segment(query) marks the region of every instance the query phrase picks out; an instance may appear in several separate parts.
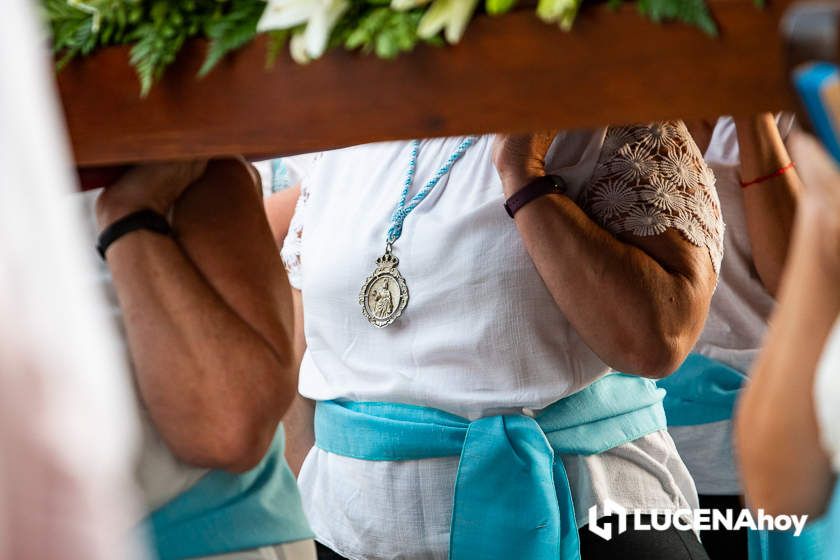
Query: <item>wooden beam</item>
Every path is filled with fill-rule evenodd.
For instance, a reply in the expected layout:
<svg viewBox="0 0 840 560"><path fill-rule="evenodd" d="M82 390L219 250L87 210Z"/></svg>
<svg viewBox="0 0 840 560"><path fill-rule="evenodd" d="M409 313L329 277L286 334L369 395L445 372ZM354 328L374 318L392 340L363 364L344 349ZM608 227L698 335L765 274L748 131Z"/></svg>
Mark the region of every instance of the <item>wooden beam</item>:
<svg viewBox="0 0 840 560"><path fill-rule="evenodd" d="M644 120L746 113L793 108L777 25L788 0L781 0L762 11L750 0L711 0L712 10L721 27L721 36L714 39L683 25L658 25L640 18L631 7L614 12L603 5L584 9L570 34L541 22L527 9L500 18L478 15L458 47L423 47L394 61L337 51L307 66L299 66L283 55L273 69L266 69L265 43L262 38L225 61L203 80L195 77L207 46L198 40L190 43L161 83L156 85L147 99L140 99L138 82L127 62L127 48L110 48L73 63L59 74L58 81L76 160L81 166L241 153L252 156L302 152L380 140L496 131L584 127Z"/></svg>

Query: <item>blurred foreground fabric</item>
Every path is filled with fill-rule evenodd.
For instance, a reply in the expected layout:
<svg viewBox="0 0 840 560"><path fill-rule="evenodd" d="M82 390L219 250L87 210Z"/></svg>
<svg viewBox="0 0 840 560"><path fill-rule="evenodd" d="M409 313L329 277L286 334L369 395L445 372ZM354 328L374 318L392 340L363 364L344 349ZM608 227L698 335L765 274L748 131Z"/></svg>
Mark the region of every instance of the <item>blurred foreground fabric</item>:
<svg viewBox="0 0 840 560"><path fill-rule="evenodd" d="M138 435L129 377L120 358L102 304L87 280L95 253L82 242L81 217L73 214L63 200L74 187L69 155L54 93L46 41L36 16L37 3L26 0L4 0L0 28L0 559L132 560L144 557L140 546L126 538L139 513L132 478Z"/></svg>

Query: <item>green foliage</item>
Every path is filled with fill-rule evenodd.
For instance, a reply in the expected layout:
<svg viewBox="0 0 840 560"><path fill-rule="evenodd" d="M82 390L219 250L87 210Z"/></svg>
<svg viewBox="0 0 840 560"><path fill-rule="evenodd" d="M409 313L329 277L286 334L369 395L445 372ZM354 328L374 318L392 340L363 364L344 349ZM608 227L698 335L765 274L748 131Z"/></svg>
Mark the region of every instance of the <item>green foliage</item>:
<svg viewBox="0 0 840 560"><path fill-rule="evenodd" d="M206 59L199 72L199 76L204 76L227 54L238 49L253 40L257 33L257 24L265 7L264 3L251 0L232 0L227 12L219 10L206 23L204 27L205 35L211 40ZM280 46L285 45L285 39Z"/></svg>
<svg viewBox="0 0 840 560"><path fill-rule="evenodd" d="M516 0L486 0L485 4L485 8L488 13L492 15L500 15L508 12L516 5Z"/></svg>
<svg viewBox="0 0 840 560"><path fill-rule="evenodd" d="M699 28L710 35L717 35L717 26L710 14L704 0L638 0L637 6L640 13L657 22L668 20L679 21Z"/></svg>
<svg viewBox="0 0 840 560"><path fill-rule="evenodd" d="M175 59L186 39L195 36L201 31L209 10L214 6L192 0L153 0L147 3L147 19L135 29L133 38L135 42L131 50L131 62L136 69L141 85L141 95L146 95L154 82L160 78L165 70Z"/></svg>
<svg viewBox="0 0 840 560"><path fill-rule="evenodd" d="M65 0L43 0L43 10L47 19L51 25L54 52L59 53L59 67L76 56L89 54L99 47L131 41L135 27L142 21L144 15L142 7L139 2L122 0L96 0L82 3Z"/></svg>
<svg viewBox="0 0 840 560"><path fill-rule="evenodd" d="M421 40L417 34L417 28L425 12L424 8L405 11L394 11L388 5L377 6L372 3L371 7L359 11L355 18L346 18L342 25L335 30L333 37L334 44L342 45L349 50L360 50L365 53L375 53L379 58L391 59L403 52L412 51Z"/></svg>
<svg viewBox="0 0 840 560"><path fill-rule="evenodd" d="M141 87L141 94L145 95L173 61L187 39L200 36L210 39L207 57L200 71L203 76L226 54L249 42L256 34L256 24L265 6L264 0L42 0L45 13L51 26L53 49L58 56L60 66L77 56L86 55L101 47L119 44L132 44L130 60L136 70Z"/></svg>
<svg viewBox="0 0 840 560"><path fill-rule="evenodd" d="M121 44L131 45L131 62L137 72L142 94L146 94L176 57L187 39L204 36L209 42L205 60L199 72L200 77L206 75L228 54L251 42L257 34L257 25L266 5L266 0L41 0L43 11L51 27L53 48L60 67L73 58L87 55L102 47ZM419 1L416 7L400 11L392 9L390 0L349 0L350 6L330 34L329 46L373 54L382 58L391 58L412 50L422 40L417 33L418 25L432 3ZM675 20L698 27L713 36L718 31L704 0L634 0L640 13L655 21ZM302 31L302 27L268 32L267 64L272 64L292 34ZM517 4L517 0L484 0L486 11L491 14L504 14ZM617 7L623 0L608 0L609 6ZM442 44L442 38L434 37L426 42ZM765 0L753 0L760 7Z"/></svg>

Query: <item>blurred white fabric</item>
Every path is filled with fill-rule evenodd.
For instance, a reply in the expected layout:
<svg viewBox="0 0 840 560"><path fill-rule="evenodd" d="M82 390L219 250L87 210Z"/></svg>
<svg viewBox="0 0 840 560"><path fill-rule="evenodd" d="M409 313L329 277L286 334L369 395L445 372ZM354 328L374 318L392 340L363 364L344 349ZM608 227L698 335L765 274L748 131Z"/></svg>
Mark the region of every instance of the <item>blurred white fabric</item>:
<svg viewBox="0 0 840 560"><path fill-rule="evenodd" d="M840 317L838 317L832 332L827 341L818 367L814 390L815 407L819 423L821 440L825 449L831 460L834 471L840 473Z"/></svg>
<svg viewBox="0 0 840 560"><path fill-rule="evenodd" d="M54 92L45 36L36 19L37 5L29 0L6 0L0 24L0 258L0 558L19 560L41 559L86 560L136 559L144 555L139 545L127 537L138 515L132 476L138 439L135 406L130 396L129 377L118 354L101 299L87 280L95 254L90 246L82 243L81 216L72 214L62 199L74 188L71 166Z"/></svg>

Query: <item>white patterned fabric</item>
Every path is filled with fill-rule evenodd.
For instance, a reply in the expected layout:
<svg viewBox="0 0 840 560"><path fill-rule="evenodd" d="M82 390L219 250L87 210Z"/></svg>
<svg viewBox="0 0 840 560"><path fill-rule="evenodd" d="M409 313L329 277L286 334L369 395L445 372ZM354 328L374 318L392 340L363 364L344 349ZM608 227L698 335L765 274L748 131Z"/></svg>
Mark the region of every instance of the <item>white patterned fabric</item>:
<svg viewBox="0 0 840 560"><path fill-rule="evenodd" d="M289 229L282 248L281 249L281 258L287 271L288 278L292 287L299 288L302 282L302 263L301 259L303 228L303 221L304 209L307 203L309 196L309 183L305 182L301 184L301 191L296 204L295 212L290 223Z"/></svg>
<svg viewBox="0 0 840 560"><path fill-rule="evenodd" d="M281 250L281 258L286 268L290 283L294 287L300 286L302 273L301 258L304 208L308 202L310 182L305 180L322 155L322 153L314 153L284 158L285 165L291 178L289 182L301 186L301 192L296 205L296 209L291 221L286 239Z"/></svg>
<svg viewBox="0 0 840 560"><path fill-rule="evenodd" d="M626 127L615 127L608 130L603 149L589 187L583 196L582 205L601 226L615 234L628 232L643 237L660 234L670 227L680 231L686 239L696 246L706 247L718 273L723 252L723 222L715 186L715 178L681 121Z"/></svg>
<svg viewBox="0 0 840 560"><path fill-rule="evenodd" d="M300 394L315 400L390 401L434 407L472 419L495 414L531 414L592 383L610 370L579 337L555 303L529 257L513 221L504 212L502 186L491 159L493 136L482 136L405 221L403 234L393 247L410 292L409 305L397 323L379 330L364 320L358 300L359 288L384 250L388 220L399 197L410 150L408 141L373 144L324 153L302 184L302 196L283 252L293 285L302 290L307 348L300 371ZM457 457L395 462L369 462L336 455L314 448L306 459L299 479L306 512L318 539L348 558L446 558ZM696 490L668 435L664 430L592 457L562 456L569 475L579 525L585 524L588 508L611 499L629 508L668 509L696 506ZM560 133L547 156L547 171L564 177L570 198L580 203L592 187L597 164L611 161L601 153L607 129ZM415 191L450 156L462 138L422 140L417 165ZM615 130L632 138L654 135L632 128ZM653 206L637 195L628 210ZM698 175L705 173L702 162L691 159ZM684 128L675 127L685 143Z"/></svg>
<svg viewBox="0 0 840 560"><path fill-rule="evenodd" d="M760 280L755 269L745 214L742 189L740 185L740 160L735 123L731 117L721 117L717 122L705 155L706 162L715 175L726 227L725 246L719 281L703 331L693 351L719 361L744 373L748 372L759 350L775 301ZM695 426L682 426L669 428L680 454L691 472L700 494L723 495L738 495L742 492L740 479L732 450L733 429L729 420ZM792 114L779 114L777 120L782 137L786 138L795 124Z"/></svg>

